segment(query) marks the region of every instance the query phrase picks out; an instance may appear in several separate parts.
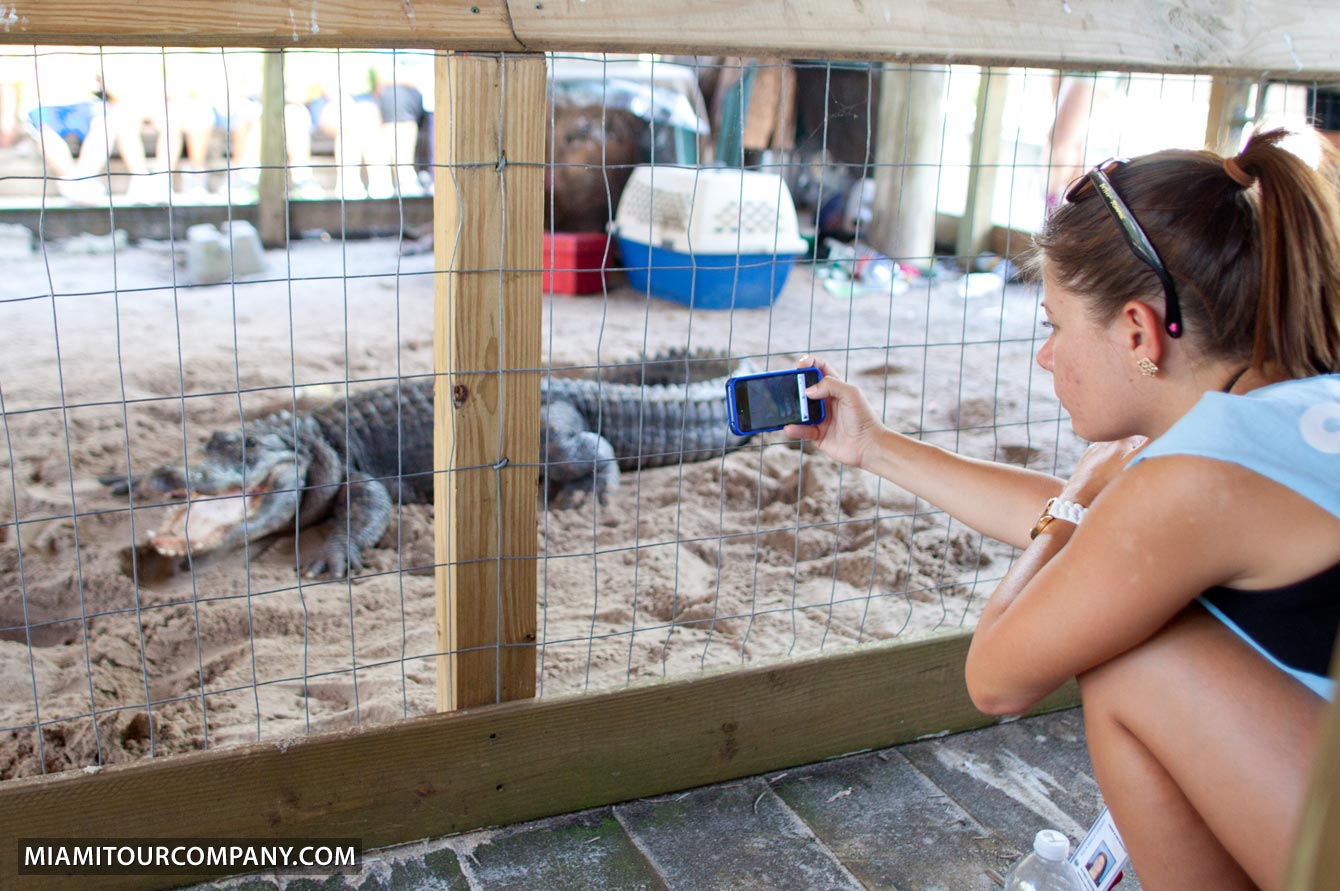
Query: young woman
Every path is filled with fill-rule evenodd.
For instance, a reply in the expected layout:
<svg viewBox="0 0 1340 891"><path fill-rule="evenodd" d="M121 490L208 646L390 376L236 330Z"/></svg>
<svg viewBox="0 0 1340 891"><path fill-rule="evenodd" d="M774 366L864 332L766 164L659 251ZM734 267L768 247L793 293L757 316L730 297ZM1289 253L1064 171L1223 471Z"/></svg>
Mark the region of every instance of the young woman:
<svg viewBox="0 0 1340 891"><path fill-rule="evenodd" d="M1284 131L1254 135L1240 155L1225 159L1208 152L1170 151L1102 164L1077 181L1037 238L1049 337L1037 356L1080 436L1093 442L1068 480L953 454L892 432L880 423L859 391L818 360L825 377L810 393L828 400L826 421L818 427L787 427L838 461L878 473L982 532L1024 550L983 609L966 665L967 686L978 708L997 715L1023 712L1071 676L1079 678L1094 771L1146 889L1281 887L1325 703L1335 693L1326 676L1340 623L1340 207L1332 179L1281 147Z"/></svg>

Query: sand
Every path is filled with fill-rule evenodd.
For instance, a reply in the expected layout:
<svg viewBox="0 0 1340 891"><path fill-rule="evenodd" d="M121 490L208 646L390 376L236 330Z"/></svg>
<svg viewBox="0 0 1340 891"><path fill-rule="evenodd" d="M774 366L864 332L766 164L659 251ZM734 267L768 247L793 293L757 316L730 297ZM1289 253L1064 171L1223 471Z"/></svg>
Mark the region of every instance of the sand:
<svg viewBox="0 0 1340 891"><path fill-rule="evenodd" d="M128 508L97 481L101 475L141 472L196 446L209 432L280 407L312 407L368 382L431 372L432 258L399 256L395 240L308 241L268 255L268 272L244 283L189 287L163 247L146 243L103 255L48 252L8 264L0 299L0 383L4 423L0 459L0 778L397 720L435 708L431 506L404 505L356 580L300 581L294 565L323 541L322 529L276 539L265 549L221 555L188 573L129 575L129 550L162 520L164 508ZM538 685L542 696L614 688L638 681L819 653L939 628L971 625L1013 552L948 520L904 491L805 451L774 433L723 459L628 474L607 505L540 513ZM1038 341L1036 288L1020 284L963 297L960 281L916 282L903 294L832 295L801 267L771 309L697 312L620 287L595 297L545 297L544 363L555 366L621 362L668 347L717 348L776 369L817 351L863 388L892 427L973 454L1050 470L1069 467L1081 447L1060 417L1049 379L1031 361Z"/></svg>

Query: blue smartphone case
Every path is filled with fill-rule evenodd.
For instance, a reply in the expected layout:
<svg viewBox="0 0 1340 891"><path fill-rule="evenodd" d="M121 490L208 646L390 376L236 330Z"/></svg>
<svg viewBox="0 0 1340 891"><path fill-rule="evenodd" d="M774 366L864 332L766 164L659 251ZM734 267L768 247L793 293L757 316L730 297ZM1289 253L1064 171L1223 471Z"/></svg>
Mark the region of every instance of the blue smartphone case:
<svg viewBox="0 0 1340 891"><path fill-rule="evenodd" d="M814 371L817 375L816 383L823 378L822 371L813 365L809 368L797 368L768 372L762 372L730 378L726 383L727 418L729 427L732 433L738 436L748 436L783 429L783 425L748 431L741 430L737 423L738 412L735 400L735 383L751 379L794 375L798 372ZM823 400L819 400L819 415L809 421L808 425L817 425L825 419L826 411Z"/></svg>

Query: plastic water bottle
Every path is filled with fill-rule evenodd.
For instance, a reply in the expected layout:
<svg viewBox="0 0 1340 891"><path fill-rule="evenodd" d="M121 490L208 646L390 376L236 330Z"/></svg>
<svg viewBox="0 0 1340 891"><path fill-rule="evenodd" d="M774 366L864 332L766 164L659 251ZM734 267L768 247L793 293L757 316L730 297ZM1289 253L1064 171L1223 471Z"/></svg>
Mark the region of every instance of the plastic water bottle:
<svg viewBox="0 0 1340 891"><path fill-rule="evenodd" d="M1082 891L1083 886L1069 861L1070 844L1068 838L1060 831L1045 828L1037 833L1032 852L1019 861L1008 875L1005 885L1006 891Z"/></svg>

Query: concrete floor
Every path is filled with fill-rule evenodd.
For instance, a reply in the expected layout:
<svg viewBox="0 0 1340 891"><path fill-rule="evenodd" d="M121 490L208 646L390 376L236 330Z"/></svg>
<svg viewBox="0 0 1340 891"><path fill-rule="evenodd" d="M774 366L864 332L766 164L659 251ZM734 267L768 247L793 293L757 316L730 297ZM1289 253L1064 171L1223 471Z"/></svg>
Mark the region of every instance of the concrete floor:
<svg viewBox="0 0 1340 891"><path fill-rule="evenodd" d="M625 889L813 891L993 891L1040 828L1058 828L1077 843L1102 807L1086 748L1081 711L1074 709L697 789L515 825L366 852L360 875L330 878L250 876L192 886L192 891L565 891L571 889ZM1141 885L1129 869L1119 891L1133 891Z"/></svg>

